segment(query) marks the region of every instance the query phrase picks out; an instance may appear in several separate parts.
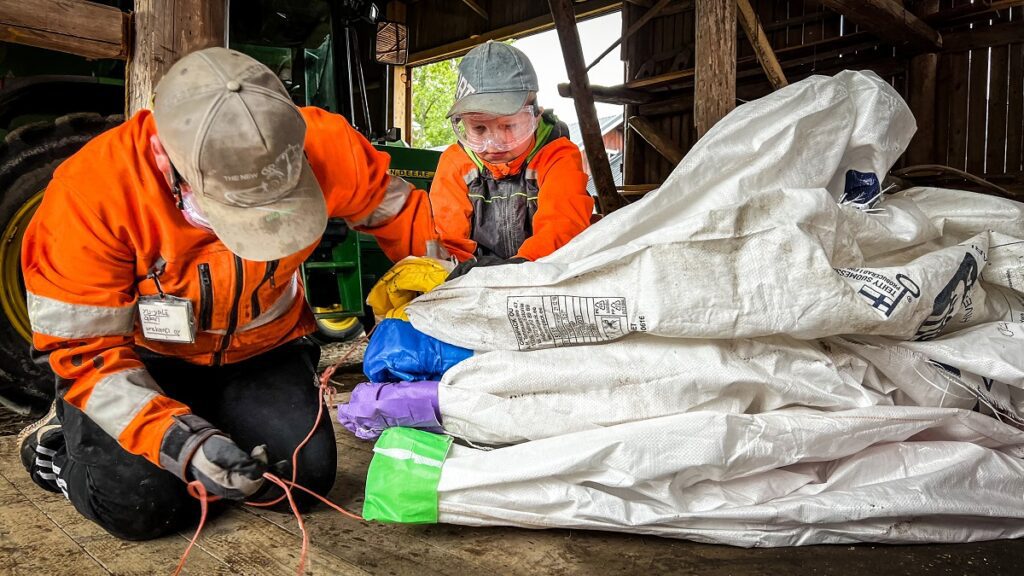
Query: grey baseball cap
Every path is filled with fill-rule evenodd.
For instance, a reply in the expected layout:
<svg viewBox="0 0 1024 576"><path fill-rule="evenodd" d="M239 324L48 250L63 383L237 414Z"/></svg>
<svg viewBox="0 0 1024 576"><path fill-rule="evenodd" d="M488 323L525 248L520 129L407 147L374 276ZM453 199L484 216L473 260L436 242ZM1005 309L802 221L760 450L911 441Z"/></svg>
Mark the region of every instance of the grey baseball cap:
<svg viewBox="0 0 1024 576"><path fill-rule="evenodd" d="M272 261L298 252L320 239L326 227L327 213L324 195L304 154L306 123L276 75L263 64L237 51L216 47L193 52L180 59L169 69L156 88L153 111L158 136L176 169L191 187L198 206L220 240L236 255L249 260Z"/></svg>
<svg viewBox="0 0 1024 576"><path fill-rule="evenodd" d="M448 113L448 117L458 114L475 112L502 115L509 115L518 112L526 103L530 93L538 91L538 80L532 64L522 51L505 43L489 41L474 48L464 56L459 65L459 76L456 91L456 101Z"/></svg>

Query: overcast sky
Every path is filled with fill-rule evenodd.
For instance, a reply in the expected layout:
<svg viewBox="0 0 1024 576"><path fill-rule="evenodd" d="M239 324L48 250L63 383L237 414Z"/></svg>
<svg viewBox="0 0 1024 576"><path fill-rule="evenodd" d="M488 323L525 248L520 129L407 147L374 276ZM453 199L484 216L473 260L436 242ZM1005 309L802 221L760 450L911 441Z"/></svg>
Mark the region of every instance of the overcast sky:
<svg viewBox="0 0 1024 576"><path fill-rule="evenodd" d="M560 119L570 124L576 122L577 116L572 99L558 97L557 84L568 82L567 75L556 30L551 30L516 40L514 44L529 57L538 75L540 90L538 97L539 104L548 109L553 108ZM584 58L588 64L621 35L621 11L579 23L578 27ZM620 58L620 51L618 47L588 72L591 84L610 86L622 84L624 80L623 64ZM622 106L597 103L597 111L599 117L621 112Z"/></svg>

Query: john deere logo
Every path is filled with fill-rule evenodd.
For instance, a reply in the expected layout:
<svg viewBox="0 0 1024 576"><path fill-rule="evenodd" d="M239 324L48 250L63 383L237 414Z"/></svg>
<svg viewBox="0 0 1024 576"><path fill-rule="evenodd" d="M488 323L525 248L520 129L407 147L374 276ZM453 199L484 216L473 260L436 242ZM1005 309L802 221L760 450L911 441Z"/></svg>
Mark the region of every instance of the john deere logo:
<svg viewBox="0 0 1024 576"><path fill-rule="evenodd" d="M416 178L431 179L435 176L435 171L415 170L393 169L388 171L390 175L406 178Z"/></svg>

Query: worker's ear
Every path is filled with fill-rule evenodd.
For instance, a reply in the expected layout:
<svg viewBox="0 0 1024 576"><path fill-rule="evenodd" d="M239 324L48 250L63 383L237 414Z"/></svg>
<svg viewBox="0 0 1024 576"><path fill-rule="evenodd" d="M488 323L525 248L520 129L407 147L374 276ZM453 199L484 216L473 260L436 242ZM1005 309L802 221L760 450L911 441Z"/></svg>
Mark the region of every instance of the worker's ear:
<svg viewBox="0 0 1024 576"><path fill-rule="evenodd" d="M150 136L150 145L153 153L154 159L158 169L164 176L169 188L172 187L172 167L170 158L158 137L156 134Z"/></svg>

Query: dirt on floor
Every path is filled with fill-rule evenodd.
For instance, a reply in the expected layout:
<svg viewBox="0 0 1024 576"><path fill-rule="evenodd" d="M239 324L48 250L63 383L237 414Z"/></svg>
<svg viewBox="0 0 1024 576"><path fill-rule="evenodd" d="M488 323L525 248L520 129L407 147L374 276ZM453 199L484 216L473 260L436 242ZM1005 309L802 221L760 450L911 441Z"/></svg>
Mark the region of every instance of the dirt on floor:
<svg viewBox="0 0 1024 576"><path fill-rule="evenodd" d="M12 411L4 407L0 406L0 436L16 434L24 427L31 423L32 419Z"/></svg>

